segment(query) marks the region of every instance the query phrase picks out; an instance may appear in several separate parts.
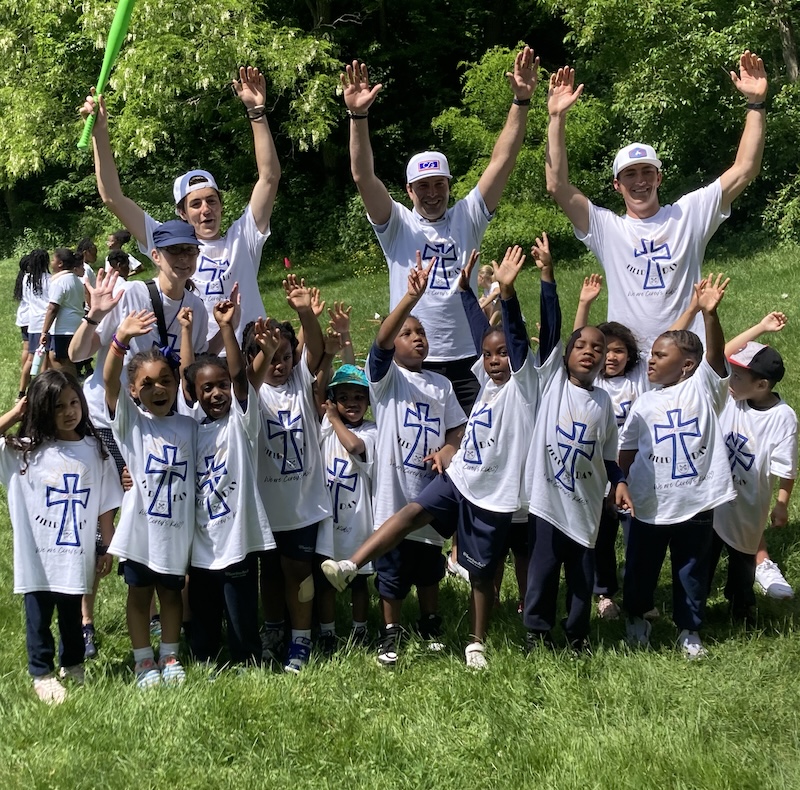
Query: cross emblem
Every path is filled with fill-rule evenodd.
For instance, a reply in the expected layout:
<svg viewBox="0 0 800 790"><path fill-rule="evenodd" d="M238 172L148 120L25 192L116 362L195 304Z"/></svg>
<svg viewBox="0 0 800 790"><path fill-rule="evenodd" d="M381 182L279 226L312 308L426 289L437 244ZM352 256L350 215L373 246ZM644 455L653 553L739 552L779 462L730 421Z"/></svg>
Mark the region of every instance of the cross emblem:
<svg viewBox="0 0 800 790"><path fill-rule="evenodd" d="M415 403L416 409L407 408L404 420L404 427L417 428L417 434L412 446L404 460L404 465L418 469L425 469L425 464L421 461L413 461L416 454L420 459L425 458L429 453L428 435L430 434L438 438L440 434L441 418L429 418L429 403ZM417 451L421 444L421 452Z"/></svg>
<svg viewBox="0 0 800 790"><path fill-rule="evenodd" d="M741 434L731 432L726 437L725 442L728 450L729 462L733 473L737 464L741 466L744 471L750 471L755 461L755 454L745 451L744 446L750 440Z"/></svg>
<svg viewBox="0 0 800 790"><path fill-rule="evenodd" d="M334 509L333 520L335 524L339 522L339 496L342 489L351 492L355 491L358 479L358 473L345 474L348 464L346 460L341 458L335 458L333 464L333 468L327 467L328 479L328 484L332 492L334 500Z"/></svg>
<svg viewBox="0 0 800 790"><path fill-rule="evenodd" d="M701 437L697 418L693 418L684 422L682 416L682 409L672 409L667 412L668 423L664 425L653 425L656 444L665 441L671 441L672 447L672 479L679 479L697 476L697 471L693 463L686 445L686 437ZM678 455L678 444L680 444L680 459Z"/></svg>
<svg viewBox="0 0 800 790"><path fill-rule="evenodd" d="M277 414L277 421L271 419L267 421L269 440L282 436L283 444L283 451L281 472L285 474L303 471L301 452L297 442L297 437L303 435L302 414L292 418L290 410L279 410Z"/></svg>
<svg viewBox="0 0 800 790"><path fill-rule="evenodd" d="M668 261L672 259L668 244L655 245L653 240L641 239L641 249L633 249L634 258L647 257L647 265L643 287L644 290L651 290L664 289L665 285L662 271L659 261Z"/></svg>
<svg viewBox="0 0 800 790"><path fill-rule="evenodd" d="M557 442L558 446L563 452L561 459L562 465L555 477L567 491L575 492L575 468L580 456L591 461L595 452L596 440L585 440L585 433L588 425L578 422L573 422L571 433L567 433L561 426L556 426Z"/></svg>
<svg viewBox="0 0 800 790"><path fill-rule="evenodd" d="M205 295L224 295L224 285L221 278L223 274L229 267L229 261L225 259L219 260L211 258L205 255L201 255L198 262L197 271L200 273L210 273L209 277L205 278Z"/></svg>
<svg viewBox="0 0 800 790"><path fill-rule="evenodd" d="M618 426L622 426L625 422L629 413L632 401L628 400L619 403L619 413L615 413L615 418Z"/></svg>
<svg viewBox="0 0 800 790"><path fill-rule="evenodd" d="M478 426L484 427L488 429L492 428L492 408L487 404L483 404L480 409L476 411L471 415L465 436L467 437L464 452L464 461L469 464L478 465L483 464L477 433Z"/></svg>
<svg viewBox="0 0 800 790"><path fill-rule="evenodd" d="M197 473L200 491L205 492L205 503L210 520L214 520L230 513L230 509L217 486L227 473L227 467L224 460L215 465L215 455L209 455L204 458L206 469Z"/></svg>
<svg viewBox="0 0 800 790"><path fill-rule="evenodd" d="M177 479L185 482L186 478L188 465L186 461L177 461L178 448L174 445L164 444L162 448L163 457L149 453L145 467L145 473L157 475L156 489L152 500L146 512L151 516L171 518L173 497L172 486Z"/></svg>
<svg viewBox="0 0 800 790"><path fill-rule="evenodd" d="M435 257L436 261L429 277L429 289L434 290L450 291L450 276L448 270L448 264L453 264L458 261L458 254L454 244L445 242L430 243L426 242L421 254L422 260L426 262Z"/></svg>
<svg viewBox="0 0 800 790"><path fill-rule="evenodd" d="M56 540L56 545L73 546L80 546L78 507L87 508L90 494L90 488L77 489L79 475L74 473L63 473L63 489L52 486L46 486L46 503L48 507L59 505L63 506L59 531Z"/></svg>

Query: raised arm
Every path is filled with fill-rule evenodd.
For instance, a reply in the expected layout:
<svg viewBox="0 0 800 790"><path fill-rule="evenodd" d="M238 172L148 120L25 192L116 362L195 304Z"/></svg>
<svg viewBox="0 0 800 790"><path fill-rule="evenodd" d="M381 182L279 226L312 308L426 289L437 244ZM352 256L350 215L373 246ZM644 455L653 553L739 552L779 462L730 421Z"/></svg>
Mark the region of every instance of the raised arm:
<svg viewBox="0 0 800 790"><path fill-rule="evenodd" d="M185 372L195 361L195 355L192 335L193 331L193 310L189 307L182 307L177 314L177 320L180 326L181 335L179 379L183 396L186 403L191 406L194 402L189 393L188 390Z"/></svg>
<svg viewBox="0 0 800 790"><path fill-rule="evenodd" d="M566 66L551 75L549 85L547 106L549 115L545 161L546 188L573 225L582 233L587 233L589 229L589 201L583 193L570 183L565 138L565 124L568 111L578 100L584 88L584 84L574 87L575 71L571 68Z"/></svg>
<svg viewBox="0 0 800 790"><path fill-rule="evenodd" d="M311 290L305 285L305 281L290 273L283 282L288 305L297 313L302 327L305 344L305 350L308 367L312 374L316 373L322 360L324 349L324 340L320 325L311 305Z"/></svg>
<svg viewBox="0 0 800 790"><path fill-rule="evenodd" d="M247 375L250 383L256 391L262 386L268 369L281 341L280 327L276 326L271 329L269 325L270 320L268 316L266 320L260 318L256 320L253 329L253 342L260 348L247 369Z"/></svg>
<svg viewBox="0 0 800 790"><path fill-rule="evenodd" d="M471 275L479 256L479 252L473 248L466 265L462 270L459 279L459 290L472 337L476 355L482 356L482 343L484 335L490 324L470 284Z"/></svg>
<svg viewBox="0 0 800 790"><path fill-rule="evenodd" d="M527 334L515 288L515 282L523 266L526 257L519 245L507 248L503 259L499 265L493 261L494 277L499 286L501 301L501 309L503 320L503 327L511 369L516 372L522 368L530 350Z"/></svg>
<svg viewBox="0 0 800 790"><path fill-rule="evenodd" d="M380 326L376 338L375 343L380 349L389 350L394 348L394 340L411 312L426 290L429 275L437 259L435 257L431 259L427 268L423 270L420 250L416 254L416 266L410 269L408 280L408 290Z"/></svg>
<svg viewBox="0 0 800 790"><path fill-rule="evenodd" d="M351 335L351 316L352 306L345 306L344 302L338 302L334 301L333 308L328 308L329 322L329 328L340 337L340 353L343 363L348 364L356 365L356 357Z"/></svg>
<svg viewBox="0 0 800 790"><path fill-rule="evenodd" d="M740 57L738 76L734 70L730 74L733 84L747 99L746 121L734 163L721 177L722 197L721 203L723 210L727 210L731 204L760 172L764 149L766 124L766 116L765 103L768 86L766 73L762 59L747 49Z"/></svg>
<svg viewBox="0 0 800 790"><path fill-rule="evenodd" d="M599 295L602 289L602 276L594 273L584 279L579 298L573 329L573 331L588 326L591 306Z"/></svg>
<svg viewBox="0 0 800 790"><path fill-rule="evenodd" d="M23 419L27 409L27 397L23 397L7 412L0 417L0 435L4 436L15 424L20 423Z"/></svg>
<svg viewBox="0 0 800 790"><path fill-rule="evenodd" d="M344 100L349 117L350 135L349 146L352 176L371 220L378 225L386 224L391 216L392 200L386 187L375 174L373 152L369 135L368 118L369 110L382 87L380 83L370 87L367 65L354 60L352 65L346 65L346 73L340 75Z"/></svg>
<svg viewBox="0 0 800 790"><path fill-rule="evenodd" d="M266 115L266 83L264 75L255 67L242 67L239 71L239 79L232 81L233 90L242 102L252 129L258 178L251 194L250 206L256 225L261 233L266 233L269 227L281 173L280 164Z"/></svg>
<svg viewBox="0 0 800 790"><path fill-rule="evenodd" d="M140 310L132 312L124 318L112 339L106 359L103 374L106 404L112 416L115 413L121 388L121 375L126 353L129 348L130 340L134 337L145 335L150 332L156 321L156 316L151 311Z"/></svg>
<svg viewBox="0 0 800 790"><path fill-rule="evenodd" d="M544 362L559 342L562 328L562 318L556 286L548 236L544 231L541 238L537 237L531 251L539 271L541 280L540 301L539 351L540 364Z"/></svg>
<svg viewBox="0 0 800 790"><path fill-rule="evenodd" d="M506 77L514 94L514 99L505 124L495 144L490 161L478 183L478 187L487 209L491 212L495 212L524 141L531 97L535 90L538 76L539 58L534 58L533 50L527 46L516 55L513 72L507 72Z"/></svg>
<svg viewBox="0 0 800 790"><path fill-rule="evenodd" d="M760 322L739 334L726 343L725 348L725 354L727 358L745 346L748 342L757 340L762 334L782 331L788 320L785 314L778 312L771 312L764 317Z"/></svg>
<svg viewBox="0 0 800 790"><path fill-rule="evenodd" d="M697 293L698 303L703 315L706 333L706 360L720 377L726 377L726 365L724 334L718 317L717 308L729 283L729 279L723 279L723 274L718 274L715 281L713 275L709 273L705 285L699 284L695 286Z"/></svg>
<svg viewBox="0 0 800 790"><path fill-rule="evenodd" d="M114 292L118 276L117 272L113 271L107 274L104 269L100 269L97 274L96 286L92 287L90 283L85 284L91 299L88 312L77 328L70 342L68 352L69 358L73 361L79 361L91 357L99 350L101 342L100 338L96 331L96 327L103 318L117 305L124 295L124 291Z"/></svg>
<svg viewBox="0 0 800 790"><path fill-rule="evenodd" d="M92 136L96 177L99 194L104 204L120 221L142 245L146 245L147 241L145 221L145 214L141 207L123 194L116 165L110 143L107 121L107 114L103 96L95 98L93 94L88 96L80 112L84 118L97 110Z"/></svg>
<svg viewBox="0 0 800 790"><path fill-rule="evenodd" d="M236 338L235 331L237 305L231 300L226 299L219 302L213 307L213 316L219 326L219 330L223 340L229 374L233 385L234 396L240 401L246 401L248 396L248 381L244 359Z"/></svg>

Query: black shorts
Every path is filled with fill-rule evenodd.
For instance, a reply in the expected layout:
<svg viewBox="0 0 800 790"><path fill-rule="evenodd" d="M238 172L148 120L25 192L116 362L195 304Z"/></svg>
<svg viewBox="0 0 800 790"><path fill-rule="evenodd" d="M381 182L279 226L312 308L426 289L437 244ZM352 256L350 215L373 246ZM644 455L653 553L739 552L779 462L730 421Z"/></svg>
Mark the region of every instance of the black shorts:
<svg viewBox="0 0 800 790"><path fill-rule="evenodd" d="M127 585L131 587L147 587L157 585L169 590L180 591L185 585L185 575L176 575L157 573L145 565L131 560L120 561L118 572L124 579Z"/></svg>
<svg viewBox="0 0 800 790"><path fill-rule="evenodd" d="M319 524L315 523L301 528L283 531L273 531L276 547L279 554L293 560L312 562L315 554L318 528Z"/></svg>
<svg viewBox="0 0 800 790"><path fill-rule="evenodd" d="M393 600L401 600L406 598L412 586L427 587L437 585L445 576L445 558L439 546L406 539L392 550L375 561L376 574L375 587L382 598Z"/></svg>
<svg viewBox="0 0 800 790"><path fill-rule="evenodd" d="M73 335L51 335L49 345L49 350L53 352L56 359L59 360L69 360L68 349Z"/></svg>

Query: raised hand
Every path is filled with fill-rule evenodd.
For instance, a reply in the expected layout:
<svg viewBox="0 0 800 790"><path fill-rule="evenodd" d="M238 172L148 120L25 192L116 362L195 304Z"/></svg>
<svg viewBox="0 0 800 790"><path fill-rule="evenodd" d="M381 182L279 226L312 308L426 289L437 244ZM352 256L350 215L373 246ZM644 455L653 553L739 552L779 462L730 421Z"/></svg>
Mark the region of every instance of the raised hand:
<svg viewBox="0 0 800 790"><path fill-rule="evenodd" d="M601 292L603 279L601 275L593 273L584 278L578 301L588 304L593 303L597 298Z"/></svg>
<svg viewBox="0 0 800 790"><path fill-rule="evenodd" d="M768 87L766 72L764 67L763 60L754 53L747 50L740 56L739 67L739 75L734 71L729 72L734 86L751 102L762 102L766 99Z"/></svg>
<svg viewBox="0 0 800 790"><path fill-rule="evenodd" d="M762 332L767 332L772 333L781 331L785 326L788 320L787 316L781 312L774 311L768 314L764 317L760 323L760 328Z"/></svg>
<svg viewBox="0 0 800 790"><path fill-rule="evenodd" d="M224 299L215 304L213 308L213 316L215 320L220 327L224 325L232 325L235 315L237 307L233 300L228 299Z"/></svg>
<svg viewBox="0 0 800 790"><path fill-rule="evenodd" d="M247 66L239 68L239 80L234 79L231 84L233 90L236 95L242 102L247 110L259 107L264 107L266 100L266 81L264 75L256 68Z"/></svg>
<svg viewBox="0 0 800 790"><path fill-rule="evenodd" d="M325 301L321 299L321 294L320 289L316 287L310 288L311 294L311 309L315 316L318 317L323 313L325 305Z"/></svg>
<svg viewBox="0 0 800 790"><path fill-rule="evenodd" d="M535 57L532 49L526 45L516 56L512 72L506 72L506 77L516 98L520 100L526 100L530 99L536 88L538 77L539 58Z"/></svg>
<svg viewBox="0 0 800 790"><path fill-rule="evenodd" d="M104 99L102 95L96 97L96 89L92 87L83 104L77 109L83 121L91 115L96 114L95 127L103 128L107 127L107 112Z"/></svg>
<svg viewBox="0 0 800 790"><path fill-rule="evenodd" d="M548 235L544 231L541 237L537 237L531 249L531 253L535 260L538 269L552 268L552 258L550 250Z"/></svg>
<svg viewBox="0 0 800 790"><path fill-rule="evenodd" d="M494 272L494 279L499 285L502 291L511 287L514 283L524 263L526 257L522 250L521 246L517 245L507 249L503 259L499 265L495 261L491 261Z"/></svg>
<svg viewBox="0 0 800 790"><path fill-rule="evenodd" d="M576 103L583 91L585 84L581 84L574 88L575 70L566 65L550 75L547 103L548 112L551 116L565 113Z"/></svg>
<svg viewBox="0 0 800 790"><path fill-rule="evenodd" d="M293 274L289 274L283 282L283 287L286 294L287 303L296 313L306 309L310 310L312 306L312 296L311 289L306 286L304 279L299 279Z"/></svg>
<svg viewBox="0 0 800 790"><path fill-rule="evenodd" d="M129 313L122 321L116 333L117 340L126 345L130 339L148 334L156 324L157 319L153 312L143 309Z"/></svg>
<svg viewBox="0 0 800 790"><path fill-rule="evenodd" d="M258 346L266 359L271 360L281 341L281 335L280 328L276 326L271 329L269 324L270 318L263 319L259 317L256 321L253 328L253 340Z"/></svg>
<svg viewBox="0 0 800 790"><path fill-rule="evenodd" d="M344 102L348 110L356 114L367 114L377 95L381 91L383 86L379 83L370 87L367 65L354 60L352 65L346 65L346 73L340 74L340 81L342 86Z"/></svg>
<svg viewBox="0 0 800 790"><path fill-rule="evenodd" d="M191 330L193 323L193 312L191 307L182 307L177 314L177 320L180 326L183 328Z"/></svg>
<svg viewBox="0 0 800 790"><path fill-rule="evenodd" d="M108 273L102 268L97 272L95 287L87 280L84 285L90 296L91 312L93 320L98 320L99 314L106 315L117 305L125 292L121 290L115 295L114 290L119 274L115 271Z"/></svg>
<svg viewBox="0 0 800 790"><path fill-rule="evenodd" d="M415 301L419 300L424 293L427 287L428 278L437 260L437 257L432 258L427 268L423 269L421 253L417 249L416 256L416 266L411 268L408 278L408 295L412 297Z"/></svg>
<svg viewBox="0 0 800 790"><path fill-rule="evenodd" d="M697 302L700 310L704 313L709 313L715 311L722 299L727 287L730 282L730 278L723 279L724 274L716 274L716 281L713 274L709 273L705 279L694 286L697 297Z"/></svg>
<svg viewBox="0 0 800 790"><path fill-rule="evenodd" d="M465 266L462 270L459 279L459 289L463 291L470 290L471 286L470 284L472 272L478 260L480 253L478 250L473 249Z"/></svg>
<svg viewBox="0 0 800 790"><path fill-rule="evenodd" d="M344 302L334 301L333 308L329 308L328 313L330 319L329 324L330 328L335 332L340 334L349 334L351 325L351 316L352 306L345 306Z"/></svg>
<svg viewBox="0 0 800 790"><path fill-rule="evenodd" d="M324 339L324 350L327 355L334 356L341 350L342 346L341 335L329 327L326 332Z"/></svg>

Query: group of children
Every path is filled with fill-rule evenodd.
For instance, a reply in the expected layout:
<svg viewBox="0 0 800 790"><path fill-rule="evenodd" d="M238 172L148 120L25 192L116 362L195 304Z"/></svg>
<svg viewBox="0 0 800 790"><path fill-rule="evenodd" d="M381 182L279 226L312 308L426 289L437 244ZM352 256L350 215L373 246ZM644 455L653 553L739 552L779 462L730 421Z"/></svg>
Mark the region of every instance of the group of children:
<svg viewBox="0 0 800 790"><path fill-rule="evenodd" d="M730 558L725 594L736 617L751 615L756 552L769 511L772 480L781 481L771 523L783 526L797 464L796 416L773 389L784 373L779 354L754 338L782 327L786 317L776 312L726 345L716 311L729 282L711 275L696 285L696 297L682 322L703 314L707 348L680 324L659 336L646 362L630 329L615 323L588 326L588 310L600 287L599 277L586 278L573 334L562 346L560 308L546 234L531 249L542 280L538 354L532 349L514 286L526 256L515 246L493 268L501 321L489 317L468 283L477 252L462 274L461 295L477 354L474 372L482 387L469 416L464 414L447 379L422 367L429 348L425 328L413 315L434 264L412 268L406 294L381 324L363 370L357 367L349 335L349 309L335 303L326 338L318 322L323 306L318 293L290 274L283 288L302 329L264 317L239 329L237 293L212 308L219 334L208 340L206 308L190 287L200 248L191 225L173 219L154 232L156 280L119 289L117 272L100 273L66 351L70 359L100 354L85 394L71 373L57 369L38 374L22 399L0 421L0 474L8 492L14 536L15 591L25 595L29 668L39 698L58 703L67 693L56 674L51 618L58 609L60 678L83 682L81 599L117 557L128 589L127 618L137 684L143 688L184 682L179 650L182 623L195 661L216 663L225 622L228 657L234 665L277 661L287 672L300 672L310 659L314 614L320 651L336 649L335 592L352 589L351 642L367 642L368 577L374 570L382 620L377 660L390 667L399 659L402 602L416 585L420 614L416 629L433 650L443 647L437 592L445 571L442 543L456 535L458 558L471 582L470 638L464 653L467 667L486 668L485 640L500 570L509 549L528 560L523 612L530 650L553 643L561 569L566 579L567 615L562 626L571 649L587 650L593 595L601 617L618 617L615 541L621 517L626 525L624 600L630 642L647 645L658 577L669 546L673 568L673 613L683 651L691 659L705 654L699 635L714 568L724 547ZM160 603L161 635L158 660L151 644L150 617L154 594ZM336 354L346 363L331 372Z"/></svg>

